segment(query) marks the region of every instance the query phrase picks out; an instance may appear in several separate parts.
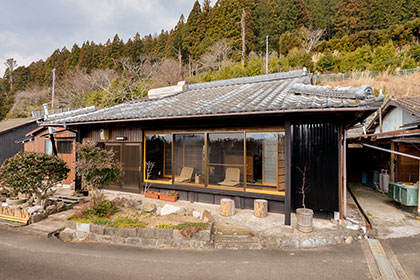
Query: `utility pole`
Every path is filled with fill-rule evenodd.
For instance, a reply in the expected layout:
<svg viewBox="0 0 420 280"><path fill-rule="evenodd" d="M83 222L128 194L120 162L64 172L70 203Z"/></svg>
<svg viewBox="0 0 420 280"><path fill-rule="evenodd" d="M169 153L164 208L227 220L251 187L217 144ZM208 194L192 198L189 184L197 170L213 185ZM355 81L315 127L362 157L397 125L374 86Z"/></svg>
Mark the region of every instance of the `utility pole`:
<svg viewBox="0 0 420 280"><path fill-rule="evenodd" d="M179 74L179 75L182 79L182 59L181 50L179 46L178 51L179 68L178 66L179 70L178 68Z"/></svg>
<svg viewBox="0 0 420 280"><path fill-rule="evenodd" d="M267 34L266 39L266 74L268 74L268 41L269 37Z"/></svg>
<svg viewBox="0 0 420 280"><path fill-rule="evenodd" d="M242 52L241 61L243 66L244 66L245 60L245 54L246 50L245 41L245 21L246 13L244 8L242 11L241 23L242 47Z"/></svg>
<svg viewBox="0 0 420 280"><path fill-rule="evenodd" d="M54 108L54 100L55 84L55 73L56 69L54 68L52 71L53 75L52 82L52 104L51 106L53 110Z"/></svg>

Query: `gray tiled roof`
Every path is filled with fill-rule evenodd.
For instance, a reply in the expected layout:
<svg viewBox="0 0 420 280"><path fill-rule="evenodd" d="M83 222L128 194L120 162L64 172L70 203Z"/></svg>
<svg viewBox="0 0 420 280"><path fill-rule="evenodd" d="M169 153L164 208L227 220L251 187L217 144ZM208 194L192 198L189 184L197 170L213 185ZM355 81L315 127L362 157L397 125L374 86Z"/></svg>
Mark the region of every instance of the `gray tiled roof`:
<svg viewBox="0 0 420 280"><path fill-rule="evenodd" d="M199 117L217 115L231 115L256 112L283 112L298 111L304 109L320 110L327 109L355 108L375 110L381 104L382 98L374 98L371 87L365 86L357 88L330 87L314 86L310 85L310 76L305 69L294 71L265 75L189 85L188 90L169 96L153 99L143 99L74 116L48 121L48 124L78 123L85 122L131 120L150 120L154 119Z"/></svg>

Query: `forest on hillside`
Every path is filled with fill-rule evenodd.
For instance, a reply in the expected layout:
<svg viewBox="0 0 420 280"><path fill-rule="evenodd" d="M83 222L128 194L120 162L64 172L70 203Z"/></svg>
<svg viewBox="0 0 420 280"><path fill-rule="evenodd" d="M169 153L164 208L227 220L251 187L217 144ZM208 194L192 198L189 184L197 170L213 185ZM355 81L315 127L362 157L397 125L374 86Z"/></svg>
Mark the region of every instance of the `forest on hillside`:
<svg viewBox="0 0 420 280"><path fill-rule="evenodd" d="M109 106L144 97L150 88L174 84L183 79L190 83L264 74L266 70L266 50L268 50L268 73L284 71L305 67L311 71L320 73L366 71L392 72L396 69L407 69L420 67L420 9L419 0L217 0L214 5L208 0L195 2L188 16L181 15L177 25L171 30L163 30L158 34L136 35L125 42L116 35L103 44L87 41L80 46L75 44L69 49L64 47L53 52L50 57L33 63L28 66L20 66L12 58L7 61L8 67L0 81L0 119L7 117L23 117L40 108L40 104L50 102L52 70L56 68L56 108L75 108L92 105L100 107ZM268 49L265 47L268 35Z"/></svg>

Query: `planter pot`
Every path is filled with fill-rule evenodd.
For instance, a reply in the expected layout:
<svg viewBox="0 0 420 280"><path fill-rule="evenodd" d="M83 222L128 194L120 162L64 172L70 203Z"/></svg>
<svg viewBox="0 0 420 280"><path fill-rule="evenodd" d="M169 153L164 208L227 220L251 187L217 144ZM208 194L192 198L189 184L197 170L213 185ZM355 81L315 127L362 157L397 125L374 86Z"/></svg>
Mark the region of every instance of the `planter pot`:
<svg viewBox="0 0 420 280"><path fill-rule="evenodd" d="M15 198L7 198L6 201L7 204L10 205L15 205L22 204L26 201L25 199Z"/></svg>
<svg viewBox="0 0 420 280"><path fill-rule="evenodd" d="M296 208L297 224L297 229L302 232L307 233L308 233L312 232L313 226L313 210L305 208L298 208L297 210Z"/></svg>
<svg viewBox="0 0 420 280"><path fill-rule="evenodd" d="M159 199L160 194L157 192L150 191L146 191L144 194L144 195L146 198Z"/></svg>
<svg viewBox="0 0 420 280"><path fill-rule="evenodd" d="M164 201L173 202L177 201L178 197L178 196L168 194L160 193L159 198L159 199Z"/></svg>
<svg viewBox="0 0 420 280"><path fill-rule="evenodd" d="M80 193L84 195L82 196L88 196L89 195L89 191L87 190L80 190Z"/></svg>

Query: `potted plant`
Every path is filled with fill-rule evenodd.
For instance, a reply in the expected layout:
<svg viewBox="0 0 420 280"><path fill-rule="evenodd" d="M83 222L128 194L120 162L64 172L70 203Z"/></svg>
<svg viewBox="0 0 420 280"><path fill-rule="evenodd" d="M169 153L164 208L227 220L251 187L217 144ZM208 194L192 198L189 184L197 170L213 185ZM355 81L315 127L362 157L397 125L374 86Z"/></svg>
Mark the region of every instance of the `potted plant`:
<svg viewBox="0 0 420 280"><path fill-rule="evenodd" d="M310 191L309 186L306 179L307 168L305 164L303 171L301 168L297 167L297 168L302 175L302 184L300 188L298 188L298 193L302 195L302 208L297 208L296 210L297 222L297 229L302 232L307 233L308 233L312 232L313 226L313 210L311 209L306 208L305 201L305 197L306 193Z"/></svg>
<svg viewBox="0 0 420 280"><path fill-rule="evenodd" d="M171 191L166 193L164 192L159 195L160 200L168 201L169 202L173 202L177 201L178 197L178 193L175 191L171 190Z"/></svg>
<svg viewBox="0 0 420 280"><path fill-rule="evenodd" d="M147 162L146 163L146 181L144 185L144 196L147 198L159 199L160 193L158 192L150 191L151 184L149 181L150 178L155 164L154 162L149 161Z"/></svg>

